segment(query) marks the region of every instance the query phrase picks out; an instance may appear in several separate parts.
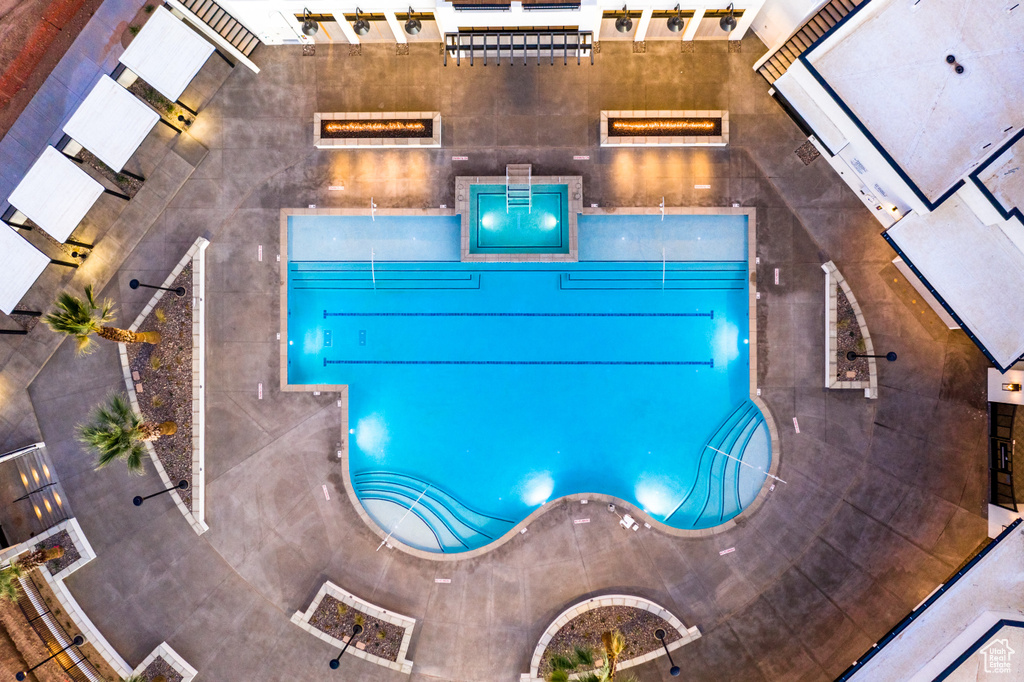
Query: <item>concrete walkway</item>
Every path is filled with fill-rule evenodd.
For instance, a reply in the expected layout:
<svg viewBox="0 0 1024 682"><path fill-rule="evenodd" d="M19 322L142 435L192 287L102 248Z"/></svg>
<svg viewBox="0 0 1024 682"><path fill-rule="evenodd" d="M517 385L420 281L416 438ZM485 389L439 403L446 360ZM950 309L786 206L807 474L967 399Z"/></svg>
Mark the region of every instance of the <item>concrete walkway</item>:
<svg viewBox="0 0 1024 682"><path fill-rule="evenodd" d="M363 46L362 57L318 46L316 57L303 57L299 48L259 48L260 75L237 68L190 131L210 151L173 197L104 292L120 301L122 322L132 320L145 301L127 286L132 277L169 267L198 235L208 236L207 475L210 532L197 537L170 503L158 498L135 510L129 499L160 487L154 476L133 480L117 465L99 472L73 438L73 425L122 380L113 346L79 359L64 343L29 387L34 412L75 511L99 557L69 579L71 591L121 655L134 665L164 638L209 680L305 680L326 677L332 650L287 621L293 611L304 609L324 580L420 621L408 656L416 663L411 680L516 681L549 621L567 605L603 591L633 592L663 604L704 635L674 655L689 680L831 680L944 579L986 536L984 359L962 333L949 333L896 273L876 222L822 159L805 167L794 153L802 135L767 94L767 85L749 68L765 49L753 36L734 54L721 42L697 42L694 54L680 54L678 44L649 42L647 54L631 54L629 43L606 43L594 66L442 67L436 46L411 45L411 56L395 57L393 45ZM340 433L335 396L277 392L278 212L281 207L367 206L371 195L381 207L454 205L454 175L495 174L508 162L531 162L537 174L582 174L586 202L619 205L741 205L757 206L761 273L779 268L779 284L765 276L759 308L759 384L782 432L781 484L745 526L705 540L680 540L652 531L623 533L609 514L590 512L591 524L573 525L578 507L557 502L527 533L481 558L451 563L428 562L383 549L346 500L335 452ZM880 399L823 390L823 261L834 259L857 295L879 352L896 350L900 360L880 367ZM599 109L729 109L733 144L725 150L599 150L596 145ZM360 110L441 110L446 148L432 151L321 152L311 148L313 111ZM351 657L338 680L400 680L404 677ZM663 658L638 670L642 680L669 679Z"/></svg>

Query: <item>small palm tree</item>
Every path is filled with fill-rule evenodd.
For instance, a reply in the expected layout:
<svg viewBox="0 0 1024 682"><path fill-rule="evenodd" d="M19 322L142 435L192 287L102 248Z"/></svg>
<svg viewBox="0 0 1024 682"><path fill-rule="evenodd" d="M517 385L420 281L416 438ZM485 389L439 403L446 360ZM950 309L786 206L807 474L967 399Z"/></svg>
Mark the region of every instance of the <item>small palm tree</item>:
<svg viewBox="0 0 1024 682"><path fill-rule="evenodd" d="M598 670L586 670L578 674L576 678L577 682L637 682L637 678L631 674L617 675L616 667L619 658L626 646L625 638L619 630L602 634L602 644L604 651L603 665ZM548 660L552 669L546 678L546 682L569 682L570 676L579 668L593 668L595 661L593 651L578 646L571 655L554 655Z"/></svg>
<svg viewBox="0 0 1024 682"><path fill-rule="evenodd" d="M23 568L16 563L12 564L0 570L0 599L12 602L16 602L21 592L20 584L17 580L24 576L26 572Z"/></svg>
<svg viewBox="0 0 1024 682"><path fill-rule="evenodd" d="M177 425L172 421L160 423L144 421L131 407L126 397L122 394L112 394L105 403L99 406L93 414L91 423L78 426L79 440L98 453L97 469L103 467L117 459L124 459L130 473L139 474L144 473L143 459L146 453L144 443L176 433Z"/></svg>
<svg viewBox="0 0 1024 682"><path fill-rule="evenodd" d="M76 338L78 353L90 352L93 345L92 333L111 341L123 343L133 343L142 342L155 344L161 341L159 332L134 332L104 325L113 319L113 303L109 299L99 302L95 299L92 286L88 285L84 288L85 300L64 292L59 295L55 304L56 310L45 316L42 320L55 331Z"/></svg>
<svg viewBox="0 0 1024 682"><path fill-rule="evenodd" d="M30 571L41 565L64 556L64 548L58 545L53 547L36 549L17 563L25 571Z"/></svg>

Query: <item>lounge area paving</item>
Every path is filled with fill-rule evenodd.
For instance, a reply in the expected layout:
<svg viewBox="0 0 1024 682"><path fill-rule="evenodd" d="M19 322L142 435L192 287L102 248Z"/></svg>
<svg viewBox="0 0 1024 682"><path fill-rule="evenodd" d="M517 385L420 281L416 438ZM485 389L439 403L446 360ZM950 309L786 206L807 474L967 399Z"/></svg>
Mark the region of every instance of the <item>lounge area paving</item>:
<svg viewBox="0 0 1024 682"><path fill-rule="evenodd" d="M92 355L76 358L71 344L63 343L28 388L39 429L97 558L68 579L70 590L115 648L134 665L164 639L209 680L297 680L326 678L333 650L287 621L328 579L360 597L419 620L408 657L416 663L410 682L518 680L550 619L582 598L610 591L635 593L665 606L704 635L673 654L688 680L831 680L955 570L986 536L985 359L962 332L948 332L897 273L877 222L821 158L806 167L793 151L805 140L767 92L768 86L750 67L766 48L751 34L735 54L722 42L702 41L687 55L673 42L649 42L646 54L632 54L629 43L605 42L594 66L443 66L436 46L410 45L410 56L397 56L391 45L364 45L361 56L319 45L311 58L296 47L258 48L259 75L236 67L189 131L208 151L102 292L119 302L121 323L130 322L149 298L127 287L133 277L159 278L199 235L208 237L207 494L209 532L198 537L168 500L155 498L136 510L129 500L161 487L155 475L133 479L118 465L99 471L74 439L73 429L106 394L123 386L115 347L105 343ZM591 508L589 524L575 525L578 503L554 502L527 532L482 557L454 562L426 561L383 547L347 501L335 448L341 436L337 397L278 391L278 216L281 207L368 207L371 195L380 207L453 206L455 175L492 175L514 162L532 163L536 174L582 175L585 203L628 206L740 205L757 207L760 268L758 384L781 432L780 483L759 510L738 528L704 539L679 539L651 530L623 532L612 515ZM823 262L833 259L858 297L878 352L898 351L900 360L880 366L879 398L823 389ZM599 109L729 109L732 139L727 149L601 149L596 146ZM314 110L440 110L444 149L340 152L312 149ZM397 680L408 677L347 657L338 680ZM669 680L665 658L637 669L641 680Z"/></svg>

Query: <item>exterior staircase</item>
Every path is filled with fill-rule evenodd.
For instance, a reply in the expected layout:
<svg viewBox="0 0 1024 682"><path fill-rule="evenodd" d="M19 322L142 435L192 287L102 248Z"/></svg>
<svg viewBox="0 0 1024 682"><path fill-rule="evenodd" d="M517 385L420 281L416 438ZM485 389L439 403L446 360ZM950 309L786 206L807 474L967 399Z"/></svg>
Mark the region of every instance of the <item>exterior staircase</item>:
<svg viewBox="0 0 1024 682"><path fill-rule="evenodd" d="M213 0L179 0L180 5L186 9L247 58L260 43L259 39L229 14Z"/></svg>
<svg viewBox="0 0 1024 682"><path fill-rule="evenodd" d="M846 16L868 0L831 0L814 15L780 47L757 67L757 71L772 85L803 53L841 21Z"/></svg>
<svg viewBox="0 0 1024 682"><path fill-rule="evenodd" d="M516 207L526 208L529 213L532 209L532 166L528 164L511 164L506 166L506 186L507 212Z"/></svg>

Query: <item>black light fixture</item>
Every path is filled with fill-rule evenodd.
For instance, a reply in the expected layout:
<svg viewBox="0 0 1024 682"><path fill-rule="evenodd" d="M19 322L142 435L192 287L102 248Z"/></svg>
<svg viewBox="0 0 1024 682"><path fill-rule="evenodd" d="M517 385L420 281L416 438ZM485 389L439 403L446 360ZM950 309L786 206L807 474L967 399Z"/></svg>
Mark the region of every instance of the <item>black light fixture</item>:
<svg viewBox="0 0 1024 682"><path fill-rule="evenodd" d="M405 32L410 35L416 35L422 30L422 22L419 20L414 18L413 14L413 10L410 6L409 11L408 19L405 23L404 28Z"/></svg>
<svg viewBox="0 0 1024 682"><path fill-rule="evenodd" d="M679 676L681 671L680 667L675 664L668 649L667 645L665 642L666 631L659 627L655 632L655 636L662 644L671 666L669 671L671 676Z"/></svg>
<svg viewBox="0 0 1024 682"><path fill-rule="evenodd" d="M370 29L370 25L367 20L360 18L360 10L357 6L356 11L356 19L353 25L353 29L356 34L361 36L369 33Z"/></svg>
<svg viewBox="0 0 1024 682"><path fill-rule="evenodd" d="M669 18L667 22L668 29L672 32L678 32L682 31L685 22L684 22L681 11L680 4L677 4L675 8L677 14L674 16Z"/></svg>
<svg viewBox="0 0 1024 682"><path fill-rule="evenodd" d="M860 354L853 351L848 351L846 355L848 361L854 361L858 358L885 358L888 362L893 362L897 360L897 353L893 352L889 352L884 355L878 355Z"/></svg>
<svg viewBox="0 0 1024 682"><path fill-rule="evenodd" d="M163 494L171 492L175 490L186 490L189 488L189 484L187 480L181 479L176 486L145 496L135 496L133 499L134 506L141 506L145 500Z"/></svg>
<svg viewBox="0 0 1024 682"><path fill-rule="evenodd" d="M628 10L625 4L623 8L624 16L617 18L615 24L616 30L621 33L627 33L632 29L633 23L628 14Z"/></svg>
<svg viewBox="0 0 1024 682"><path fill-rule="evenodd" d="M35 670L45 663L56 657L72 647L78 647L83 645L85 641L81 635L76 635L71 642L39 663L25 671L16 672L15 679L21 681L26 679L28 674Z"/></svg>
<svg viewBox="0 0 1024 682"><path fill-rule="evenodd" d="M308 37L312 37L317 34L319 27L318 23L312 19L311 15L308 8L304 8L303 13L302 33Z"/></svg>
<svg viewBox="0 0 1024 682"><path fill-rule="evenodd" d="M731 2L727 9L727 14L720 19L720 28L726 32L730 32L736 28L737 23L734 12L734 6Z"/></svg>
<svg viewBox="0 0 1024 682"><path fill-rule="evenodd" d="M332 669L338 669L340 666L340 660L353 640L363 631L363 626L359 624L353 625L352 634L346 642L338 656L330 661L329 666Z"/></svg>

